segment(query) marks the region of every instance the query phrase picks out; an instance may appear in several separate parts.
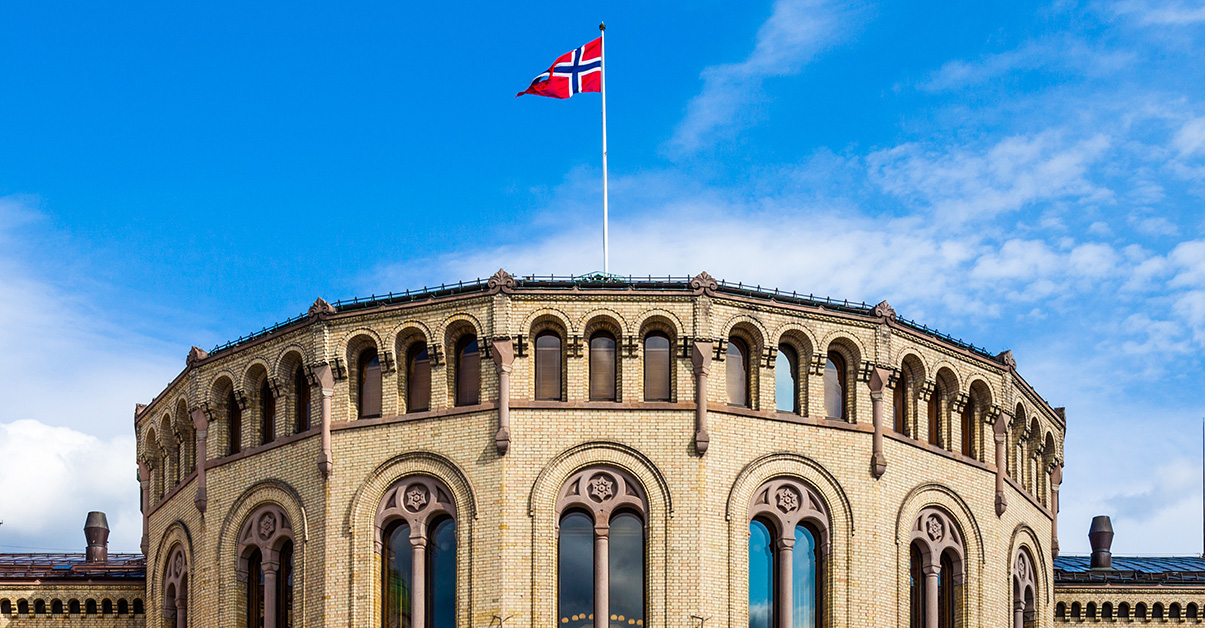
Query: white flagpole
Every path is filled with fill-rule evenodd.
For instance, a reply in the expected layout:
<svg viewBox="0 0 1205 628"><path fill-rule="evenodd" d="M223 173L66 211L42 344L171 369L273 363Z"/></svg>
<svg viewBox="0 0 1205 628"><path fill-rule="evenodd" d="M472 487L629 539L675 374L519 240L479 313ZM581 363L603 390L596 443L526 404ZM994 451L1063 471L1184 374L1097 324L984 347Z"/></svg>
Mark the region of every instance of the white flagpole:
<svg viewBox="0 0 1205 628"><path fill-rule="evenodd" d="M603 203L603 249L604 261L603 270L604 274L609 274L609 242L608 219L608 189L607 156L606 109L605 86L605 23L600 23L600 45L601 49L600 80L600 88L602 103L602 151L603 185L604 198Z"/></svg>

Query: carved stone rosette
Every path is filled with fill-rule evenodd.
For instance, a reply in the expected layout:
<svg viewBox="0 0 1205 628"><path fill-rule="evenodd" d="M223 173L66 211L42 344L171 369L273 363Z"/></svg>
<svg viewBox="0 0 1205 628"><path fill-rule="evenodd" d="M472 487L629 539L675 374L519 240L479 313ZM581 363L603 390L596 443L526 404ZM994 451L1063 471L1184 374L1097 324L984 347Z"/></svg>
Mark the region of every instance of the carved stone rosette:
<svg viewBox="0 0 1205 628"><path fill-rule="evenodd" d="M637 480L625 472L611 467L591 467L576 473L566 482L558 497L556 505L558 515L569 509L576 508L590 513L597 527L606 527L616 510L626 509L640 513L643 521L647 508L647 501L643 489Z"/></svg>
<svg viewBox="0 0 1205 628"><path fill-rule="evenodd" d="M400 519L406 521L412 532L412 538L426 539L428 528L433 521L441 516L456 517L455 506L451 491L440 481L432 477L421 475L412 475L399 480L387 490L377 510L375 521L376 528L375 545L377 551L381 551L383 546L382 534L389 524Z"/></svg>
<svg viewBox="0 0 1205 628"><path fill-rule="evenodd" d="M793 478L776 478L765 483L755 491L749 507L749 519L763 519L772 524L772 532L779 540L794 542L795 528L801 524L807 524L820 534L817 539L822 555L827 555L829 550L830 518L828 508L821 496L811 487Z"/></svg>

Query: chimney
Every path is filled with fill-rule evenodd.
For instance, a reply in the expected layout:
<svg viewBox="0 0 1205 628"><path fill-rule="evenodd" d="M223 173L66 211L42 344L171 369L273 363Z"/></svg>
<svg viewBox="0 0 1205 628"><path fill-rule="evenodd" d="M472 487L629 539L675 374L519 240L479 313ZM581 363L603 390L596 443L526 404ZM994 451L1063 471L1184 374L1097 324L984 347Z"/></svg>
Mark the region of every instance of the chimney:
<svg viewBox="0 0 1205 628"><path fill-rule="evenodd" d="M107 545L109 530L105 513L97 511L93 511L88 514L84 528L85 536L87 541L86 562L90 564L100 564L107 563L108 551Z"/></svg>
<svg viewBox="0 0 1205 628"><path fill-rule="evenodd" d="M1114 535L1109 515L1101 515L1093 517L1089 533L1089 538L1092 550L1090 565L1092 569L1112 569L1111 554L1111 545Z"/></svg>

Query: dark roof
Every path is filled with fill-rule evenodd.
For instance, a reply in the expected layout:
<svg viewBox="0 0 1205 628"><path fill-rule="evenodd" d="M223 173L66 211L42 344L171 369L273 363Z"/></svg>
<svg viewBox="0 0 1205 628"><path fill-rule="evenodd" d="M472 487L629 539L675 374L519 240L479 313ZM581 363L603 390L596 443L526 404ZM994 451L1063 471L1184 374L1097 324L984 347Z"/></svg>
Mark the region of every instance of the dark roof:
<svg viewBox="0 0 1205 628"><path fill-rule="evenodd" d="M1112 557L1112 570L1095 570L1090 568L1090 557L1086 555L1062 555L1054 559L1055 577L1056 584L1097 584L1120 583L1181 584L1205 584L1205 558L1196 556L1170 557Z"/></svg>
<svg viewBox="0 0 1205 628"><path fill-rule="evenodd" d="M145 578L145 558L140 554L108 554L108 562L101 564L87 563L85 553L20 553L18 554L0 554L0 580L84 579L108 579L141 580Z"/></svg>

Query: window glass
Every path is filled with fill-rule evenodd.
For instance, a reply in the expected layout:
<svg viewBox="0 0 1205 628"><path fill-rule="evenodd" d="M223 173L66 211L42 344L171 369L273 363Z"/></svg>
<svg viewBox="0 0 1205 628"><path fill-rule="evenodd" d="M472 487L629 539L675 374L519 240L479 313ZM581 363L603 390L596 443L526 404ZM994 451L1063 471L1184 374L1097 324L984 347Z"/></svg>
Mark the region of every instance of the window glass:
<svg viewBox="0 0 1205 628"><path fill-rule="evenodd" d="M754 520L750 523L749 546L749 628L773 628L773 599L774 577L773 553L769 528L760 520Z"/></svg>
<svg viewBox="0 0 1205 628"><path fill-rule="evenodd" d="M411 624L411 596L413 565L413 552L410 540L410 526L404 522L398 522L387 530L383 555L383 572L382 576L384 608L383 613L383 628L409 628Z"/></svg>
<svg viewBox="0 0 1205 628"><path fill-rule="evenodd" d="M953 576L954 572L953 562L948 553L944 553L940 560L940 571L938 589L939 602L938 607L938 628L953 628L956 615L956 601L954 580Z"/></svg>
<svg viewBox="0 0 1205 628"><path fill-rule="evenodd" d="M929 443L935 445L941 445L940 399L941 395L941 390L939 385L933 391L928 401L929 437Z"/></svg>
<svg viewBox="0 0 1205 628"><path fill-rule="evenodd" d="M460 339L457 360L457 379L456 383L457 405L474 405L479 403L480 393L481 367L481 356L477 339L474 335Z"/></svg>
<svg viewBox="0 0 1205 628"><path fill-rule="evenodd" d="M430 410L431 380L431 368L427 344L423 342L416 342L408 351L407 412L418 412Z"/></svg>
<svg viewBox="0 0 1205 628"><path fill-rule="evenodd" d="M295 432L299 433L308 430L310 426L310 387L303 368L299 365L295 372L294 379L295 405Z"/></svg>
<svg viewBox="0 0 1205 628"><path fill-rule="evenodd" d="M382 409L382 377L380 363L376 349L366 349L360 357L359 388L359 413L361 418L380 417Z"/></svg>
<svg viewBox="0 0 1205 628"><path fill-rule="evenodd" d="M743 341L737 338L731 338L728 344L725 363L728 404L738 406L748 407L748 365L746 361L748 353L747 347Z"/></svg>
<svg viewBox="0 0 1205 628"><path fill-rule="evenodd" d="M910 581L910 628L926 628L926 619L925 577L923 570L923 556L917 545L913 544L910 548Z"/></svg>
<svg viewBox="0 0 1205 628"><path fill-rule="evenodd" d="M644 389L646 401L671 401L671 351L669 338L665 335L658 332L649 334L645 339L644 348Z"/></svg>
<svg viewBox="0 0 1205 628"><path fill-rule="evenodd" d="M454 520L445 517L435 525L430 535L429 547L430 561L427 580L429 628L456 628L456 533Z"/></svg>
<svg viewBox="0 0 1205 628"><path fill-rule="evenodd" d="M593 335L589 341L590 399L594 401L616 401L616 340L609 334L604 332Z"/></svg>
<svg viewBox="0 0 1205 628"><path fill-rule="evenodd" d="M833 418L846 418L844 401L846 382L846 366L844 358L838 353L834 351L829 351L824 370L825 410L827 416Z"/></svg>
<svg viewBox="0 0 1205 628"><path fill-rule="evenodd" d="M817 546L815 537L807 527L800 525L795 528L795 544L792 555L792 599L793 607L792 628L815 628L817 624L817 586L818 582L817 561Z"/></svg>
<svg viewBox="0 0 1205 628"><path fill-rule="evenodd" d="M277 628L290 628L293 624L293 580L294 576L293 565L294 554L292 541L286 541L280 552L280 563L277 581Z"/></svg>
<svg viewBox="0 0 1205 628"><path fill-rule="evenodd" d="M975 397L972 395L967 402L961 414L961 425L962 453L966 456L974 456L974 418L973 418L976 401Z"/></svg>
<svg viewBox="0 0 1205 628"><path fill-rule="evenodd" d="M893 423L894 431L901 434L906 433L906 417L905 413L906 385L905 380L902 374L896 383L893 392Z"/></svg>
<svg viewBox="0 0 1205 628"><path fill-rule="evenodd" d="M241 427L242 411L232 389L227 398L228 427L229 431L228 453L233 454L238 453L241 449Z"/></svg>
<svg viewBox="0 0 1205 628"><path fill-rule="evenodd" d="M261 437L263 443L271 442L275 436L275 427L276 405L275 398L266 377L261 386L260 394L261 406Z"/></svg>
<svg viewBox="0 0 1205 628"><path fill-rule="evenodd" d="M259 549L254 549L248 559L248 564L246 624L249 628L264 628L264 582L262 566L262 557Z"/></svg>
<svg viewBox="0 0 1205 628"><path fill-rule="evenodd" d="M799 413L798 388L798 364L797 355L793 347L784 344L779 346L775 364L775 393L777 410L784 412Z"/></svg>
<svg viewBox="0 0 1205 628"><path fill-rule="evenodd" d="M592 625L594 605L593 524L589 517L579 512L572 512L562 518L559 534L558 561L558 610L561 626L578 627Z"/></svg>
<svg viewBox="0 0 1205 628"><path fill-rule="evenodd" d="M644 541L643 526L639 518L629 513L622 513L612 517L609 532L609 613L615 617L613 624L629 626L644 626Z"/></svg>
<svg viewBox="0 0 1205 628"><path fill-rule="evenodd" d="M541 400L561 400L561 337L554 332L544 332L536 337L536 399Z"/></svg>

